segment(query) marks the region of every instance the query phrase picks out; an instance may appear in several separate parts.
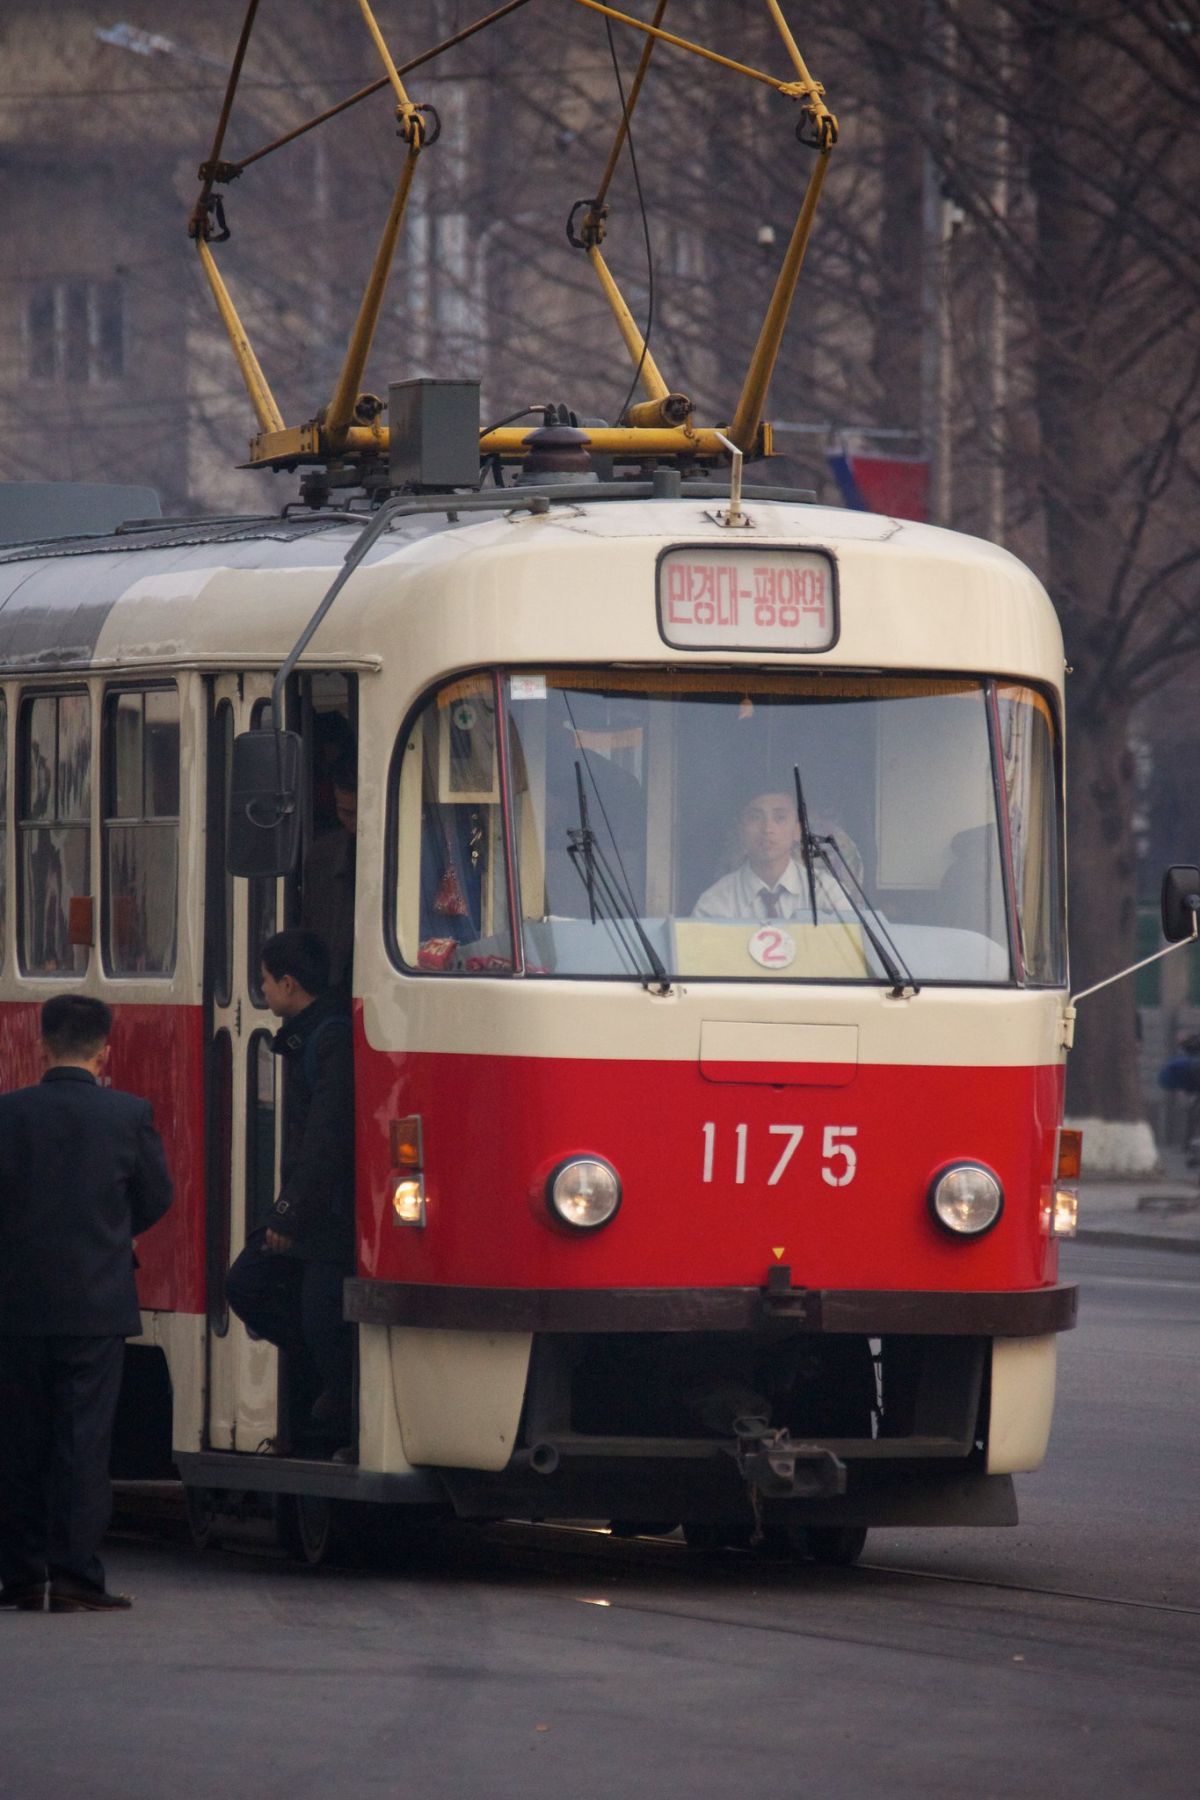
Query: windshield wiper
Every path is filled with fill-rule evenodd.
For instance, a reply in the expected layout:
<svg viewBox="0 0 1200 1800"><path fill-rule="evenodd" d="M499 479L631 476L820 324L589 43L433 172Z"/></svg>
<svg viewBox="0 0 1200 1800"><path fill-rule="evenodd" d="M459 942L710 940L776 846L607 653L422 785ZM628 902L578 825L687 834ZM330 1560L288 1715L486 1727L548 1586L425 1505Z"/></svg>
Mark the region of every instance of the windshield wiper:
<svg viewBox="0 0 1200 1800"><path fill-rule="evenodd" d="M881 915L867 896L833 836L818 836L812 832L804 803L799 767L793 765L803 853L807 867L814 923L817 917L814 867L817 856L854 912L891 983L894 997L918 994L920 989L889 933ZM842 872L834 865L835 856Z"/></svg>
<svg viewBox="0 0 1200 1800"><path fill-rule="evenodd" d="M649 990L651 982L641 967L626 928L632 926L661 995L671 993L671 982L666 968L644 929L638 916L632 894L626 891L597 842L590 821L581 764L576 760L575 767L579 821L578 828L568 828L568 856L579 874L588 897L590 923L595 924L599 918L610 928L645 988Z"/></svg>
<svg viewBox="0 0 1200 1800"><path fill-rule="evenodd" d="M794 765L794 777L797 806L797 812L801 835L801 844L806 870L813 925L817 923L817 905L814 854L815 839L811 830L798 765Z"/></svg>

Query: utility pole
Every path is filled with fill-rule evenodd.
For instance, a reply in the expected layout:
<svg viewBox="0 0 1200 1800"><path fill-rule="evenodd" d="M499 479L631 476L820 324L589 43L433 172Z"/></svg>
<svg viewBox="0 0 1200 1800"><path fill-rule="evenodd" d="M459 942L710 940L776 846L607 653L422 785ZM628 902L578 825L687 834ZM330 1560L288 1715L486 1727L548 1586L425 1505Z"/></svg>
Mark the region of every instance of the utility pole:
<svg viewBox="0 0 1200 1800"><path fill-rule="evenodd" d="M953 409L955 368L951 317L953 240L965 214L947 192L944 175L933 145L948 136L946 113L949 85L930 72L925 99L924 114L927 146L924 162L923 203L921 422L931 461L930 522L949 526L952 522L953 496ZM952 70L955 53L953 27L940 13L934 0L928 0L925 9L926 41L941 47L943 61Z"/></svg>
<svg viewBox="0 0 1200 1800"><path fill-rule="evenodd" d="M1001 100L995 111L993 147L995 163L990 195L993 236L986 324L989 458L987 477L987 536L994 542L1003 543L1006 524L1006 478L1008 381L1007 310L1008 287L1006 257L1000 240L1006 232L1009 202L1009 156L1010 122L1007 107L1008 42L1005 38L999 46L998 83Z"/></svg>

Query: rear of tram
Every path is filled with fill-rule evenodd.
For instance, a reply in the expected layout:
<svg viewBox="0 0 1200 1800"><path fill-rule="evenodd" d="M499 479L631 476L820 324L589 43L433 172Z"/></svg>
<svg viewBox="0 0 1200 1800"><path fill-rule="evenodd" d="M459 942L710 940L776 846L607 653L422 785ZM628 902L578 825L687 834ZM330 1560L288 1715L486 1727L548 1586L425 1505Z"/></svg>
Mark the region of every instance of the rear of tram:
<svg viewBox="0 0 1200 1800"><path fill-rule="evenodd" d="M684 1526L700 1542L769 1535L851 1556L872 1523L1015 1523L1011 1474L1041 1462L1053 1407L1055 1334L1074 1322L1075 1290L1058 1284L1054 1200L1062 1103L1063 907L1059 634L1047 599L1022 565L985 545L907 526L905 547L796 548L815 517L778 508L763 545L732 547L725 531L638 547L578 544L577 559L524 570L512 660L426 684L399 731L389 781L384 925L397 980L364 995L360 1104L361 1272L346 1290L362 1345L362 1461L375 1468L433 1463L457 1510ZM760 904L753 867L783 843L790 866L783 907ZM527 658L527 647L571 643L579 656Z"/></svg>

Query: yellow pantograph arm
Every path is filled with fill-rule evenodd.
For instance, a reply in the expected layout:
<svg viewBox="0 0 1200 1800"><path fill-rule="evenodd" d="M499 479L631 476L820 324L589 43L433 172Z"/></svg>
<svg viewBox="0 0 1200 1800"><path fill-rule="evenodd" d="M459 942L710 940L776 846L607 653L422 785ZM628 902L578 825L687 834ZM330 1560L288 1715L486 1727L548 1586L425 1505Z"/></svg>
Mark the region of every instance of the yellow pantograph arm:
<svg viewBox="0 0 1200 1800"><path fill-rule="evenodd" d="M383 302L418 158L426 139L425 111L411 102L368 0L359 0L361 12L382 60L397 101L397 116L408 151L371 269L339 376L323 422L331 447L340 449L355 417L360 385Z"/></svg>
<svg viewBox="0 0 1200 1800"><path fill-rule="evenodd" d="M212 291L261 430L267 432L284 430L284 421L231 298L220 274L208 243L202 235L196 239L200 260Z"/></svg>

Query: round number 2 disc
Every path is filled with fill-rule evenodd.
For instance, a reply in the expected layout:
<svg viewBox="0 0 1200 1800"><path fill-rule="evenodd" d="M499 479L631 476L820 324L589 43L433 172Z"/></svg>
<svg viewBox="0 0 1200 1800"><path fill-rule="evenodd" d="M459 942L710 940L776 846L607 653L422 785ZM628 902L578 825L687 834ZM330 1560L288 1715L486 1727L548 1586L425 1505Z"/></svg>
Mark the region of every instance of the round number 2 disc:
<svg viewBox="0 0 1200 1800"><path fill-rule="evenodd" d="M796 943L790 933L777 924L771 923L760 927L749 940L748 949L753 960L765 969L773 971L785 969L794 961L797 953Z"/></svg>

